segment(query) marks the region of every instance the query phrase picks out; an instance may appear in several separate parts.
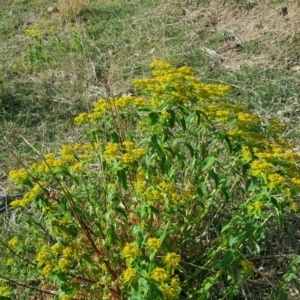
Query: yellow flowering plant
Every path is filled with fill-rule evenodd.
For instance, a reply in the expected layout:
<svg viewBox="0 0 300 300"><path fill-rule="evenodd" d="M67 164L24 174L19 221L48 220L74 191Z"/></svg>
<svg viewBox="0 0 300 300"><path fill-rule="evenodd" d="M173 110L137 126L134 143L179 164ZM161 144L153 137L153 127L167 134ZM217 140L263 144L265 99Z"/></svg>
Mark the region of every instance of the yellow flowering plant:
<svg viewBox="0 0 300 300"><path fill-rule="evenodd" d="M274 120L264 122L244 106L220 100L230 91L228 86L203 83L193 76L192 68L176 67L161 61L151 63L152 77L144 79L135 79L134 84L138 96L129 95L116 98L101 99L96 102L92 111L79 114L74 121L85 133L80 144L63 145L59 151L43 155L40 160L19 170L12 170L9 175L25 193L10 204L21 216L27 216L29 225L20 237L13 236L6 242L0 244L6 248L10 268L21 263L36 268L38 286L34 286L34 292L52 295L59 299L204 299L233 298L239 294L244 284L259 272L252 259L259 252L267 225L277 220L280 229L285 214L296 213L298 209L297 196L300 190L299 157L292 144L284 141L281 136L284 125ZM289 282L285 276L282 288ZM31 288L30 283L21 286ZM46 282L51 289L45 288Z"/></svg>

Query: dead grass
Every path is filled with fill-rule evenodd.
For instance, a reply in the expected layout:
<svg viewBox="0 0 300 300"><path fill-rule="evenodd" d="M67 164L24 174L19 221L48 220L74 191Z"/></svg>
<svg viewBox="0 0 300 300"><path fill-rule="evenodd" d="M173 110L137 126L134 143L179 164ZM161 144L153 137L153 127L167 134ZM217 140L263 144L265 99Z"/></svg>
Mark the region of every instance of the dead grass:
<svg viewBox="0 0 300 300"><path fill-rule="evenodd" d="M83 9L87 9L89 5L89 0L58 0L58 10L61 16L66 19L74 17L78 15Z"/></svg>
<svg viewBox="0 0 300 300"><path fill-rule="evenodd" d="M299 64L298 58L292 51L294 45L299 43L300 23L299 15L300 11L299 3L295 2L291 2L275 5L268 1L251 1L252 5L251 8L245 9L232 5L234 1L223 2L219 1L210 1L209 4L186 8L189 12L186 16L197 24L199 38L203 41L203 38L208 41L213 50L223 58L222 66L227 69L234 70L240 69L242 65L265 67L273 67L283 63L293 67ZM193 42L197 43L197 39Z"/></svg>

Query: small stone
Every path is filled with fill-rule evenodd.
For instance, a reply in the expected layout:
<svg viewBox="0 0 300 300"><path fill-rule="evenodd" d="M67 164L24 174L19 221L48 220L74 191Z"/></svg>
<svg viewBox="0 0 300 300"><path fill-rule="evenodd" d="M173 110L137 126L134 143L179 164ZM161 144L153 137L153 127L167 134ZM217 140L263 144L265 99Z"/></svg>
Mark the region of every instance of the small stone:
<svg viewBox="0 0 300 300"><path fill-rule="evenodd" d="M57 12L58 12L58 9L55 7L49 6L47 9L47 13L50 14Z"/></svg>

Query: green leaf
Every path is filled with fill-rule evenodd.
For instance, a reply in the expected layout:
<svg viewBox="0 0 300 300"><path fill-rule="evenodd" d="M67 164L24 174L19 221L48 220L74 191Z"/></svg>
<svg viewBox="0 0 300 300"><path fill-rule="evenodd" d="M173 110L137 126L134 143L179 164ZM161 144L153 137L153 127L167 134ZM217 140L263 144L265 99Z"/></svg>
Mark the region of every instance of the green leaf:
<svg viewBox="0 0 300 300"><path fill-rule="evenodd" d="M234 246L232 245L234 244L238 241L241 236L241 233L237 232L235 233L231 235L230 235L228 244L229 244L230 247Z"/></svg>
<svg viewBox="0 0 300 300"><path fill-rule="evenodd" d="M172 117L168 118L168 126L171 128L173 128L175 124L175 119L176 115L174 111L172 110L167 110L167 111L171 116Z"/></svg>
<svg viewBox="0 0 300 300"><path fill-rule="evenodd" d="M126 218L128 218L128 215L124 209L118 207L116 208L115 209L116 213L117 212Z"/></svg>
<svg viewBox="0 0 300 300"><path fill-rule="evenodd" d="M208 277L204 280L203 284L203 288L204 290L208 290L216 283L216 279L213 277Z"/></svg>
<svg viewBox="0 0 300 300"><path fill-rule="evenodd" d="M0 300L12 300L12 298L3 296L0 296Z"/></svg>
<svg viewBox="0 0 300 300"><path fill-rule="evenodd" d="M272 204L274 205L277 218L279 226L279 228L282 228L283 224L283 219L282 214L283 210L283 206L281 201L276 201L278 200L274 197L271 197L270 199Z"/></svg>
<svg viewBox="0 0 300 300"><path fill-rule="evenodd" d="M154 134L151 138L151 145L156 151L156 152L160 157L160 158L165 160L165 155L161 147L158 142L156 134L155 136Z"/></svg>
<svg viewBox="0 0 300 300"><path fill-rule="evenodd" d="M114 132L111 134L112 142L117 143L121 142L120 141L119 136L117 132Z"/></svg>
<svg viewBox="0 0 300 300"><path fill-rule="evenodd" d="M208 158L207 156L203 162L201 170L204 171L208 169L208 168L212 166L215 160L215 157L213 156L208 156Z"/></svg>
<svg viewBox="0 0 300 300"><path fill-rule="evenodd" d="M174 136L172 132L167 128L164 128L163 135L163 140L164 142L168 141L170 137L173 137L174 139Z"/></svg>
<svg viewBox="0 0 300 300"><path fill-rule="evenodd" d="M296 274L292 273L288 273L284 275L282 279L285 283L288 283L289 282L296 277Z"/></svg>
<svg viewBox="0 0 300 300"><path fill-rule="evenodd" d="M158 123L160 116L157 112L152 112L148 115L149 125L156 125L154 124Z"/></svg>
<svg viewBox="0 0 300 300"><path fill-rule="evenodd" d="M184 118L181 118L180 121L182 127L185 132L187 130L186 123Z"/></svg>
<svg viewBox="0 0 300 300"><path fill-rule="evenodd" d="M214 180L215 184L215 188L217 188L219 184L219 177L217 173L216 173L212 170L210 170L209 173L210 177Z"/></svg>
<svg viewBox="0 0 300 300"><path fill-rule="evenodd" d="M143 299L143 296L140 292L136 291L131 291L128 295L128 300L138 300Z"/></svg>
<svg viewBox="0 0 300 300"><path fill-rule="evenodd" d="M223 139L225 142L228 148L230 154L232 152L233 148L230 140L226 134L225 136L224 134Z"/></svg>
<svg viewBox="0 0 300 300"><path fill-rule="evenodd" d="M188 149L190 152L192 158L194 155L194 150L192 146L188 143L185 142L184 144Z"/></svg>
<svg viewBox="0 0 300 300"><path fill-rule="evenodd" d="M253 184L253 180L250 178L246 181L245 185L245 189L248 193L249 192L252 190Z"/></svg>
<svg viewBox="0 0 300 300"><path fill-rule="evenodd" d="M120 169L122 170L118 170L117 173L118 178L122 185L125 190L127 186L127 177L126 172L125 170L127 169Z"/></svg>
<svg viewBox="0 0 300 300"><path fill-rule="evenodd" d="M277 292L275 298L277 300L288 300L288 295L287 291L286 291L281 287L280 287Z"/></svg>
<svg viewBox="0 0 300 300"><path fill-rule="evenodd" d="M291 263L291 265L294 265L300 263L300 256L296 257Z"/></svg>
<svg viewBox="0 0 300 300"><path fill-rule="evenodd" d="M168 147L164 147L164 150L168 152L172 155L172 158L175 158L176 155L172 148Z"/></svg>
<svg viewBox="0 0 300 300"><path fill-rule="evenodd" d="M115 226L114 225L110 225L107 230L107 232L108 244L112 244L114 245L118 244L119 239L116 234Z"/></svg>
<svg viewBox="0 0 300 300"><path fill-rule="evenodd" d="M237 253L235 251L231 250L227 250L223 259L221 262L220 266L221 268L230 266L237 258Z"/></svg>

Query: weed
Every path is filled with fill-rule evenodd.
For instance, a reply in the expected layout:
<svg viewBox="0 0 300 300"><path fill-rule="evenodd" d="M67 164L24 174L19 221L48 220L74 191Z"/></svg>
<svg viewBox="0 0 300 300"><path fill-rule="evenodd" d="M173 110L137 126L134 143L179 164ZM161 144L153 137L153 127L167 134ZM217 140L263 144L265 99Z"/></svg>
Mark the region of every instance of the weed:
<svg viewBox="0 0 300 300"><path fill-rule="evenodd" d="M87 8L88 6L88 0L58 0L58 8L59 12L63 18L68 19L70 20L72 17L76 17L82 10Z"/></svg>
<svg viewBox="0 0 300 300"><path fill-rule="evenodd" d="M275 219L281 229L285 213L296 213L299 208L296 198L299 189L298 164L300 157L294 150L294 145L280 138L286 126L276 120L263 121L244 106L217 100L229 90L229 86L202 83L192 76L192 70L186 66L175 68L165 62L157 61L152 63L152 78L136 79L133 83L143 96L125 96L118 98L101 99L95 103L91 113L82 113L75 118L75 122L83 127L87 137L86 143L63 145L59 153L48 153L35 163L10 172L10 178L27 191L22 198L12 201L11 206L19 210L20 215L28 220L30 227L23 229L24 240L16 235L1 243L8 254L3 258L10 267L22 264L35 267L38 279L34 288L27 282L22 286L42 294L56 295L61 299L78 299L83 296L92 299L124 299L178 299L180 294L193 298L206 299L237 296L248 280L260 274L255 263L255 255L259 254L268 224L274 224ZM284 293L292 278L297 278L298 257L294 257L277 293ZM21 284L11 277L1 276L9 283ZM204 242L214 236L213 243ZM5 285L2 293L9 294ZM43 286L51 286L51 291Z"/></svg>
<svg viewBox="0 0 300 300"><path fill-rule="evenodd" d="M41 161L45 153L57 153L62 144L85 144L92 141L82 134L89 125L74 128L72 119L80 112L92 113L94 103L100 98L118 98L129 94L138 95L137 89L131 86L132 79L142 77L149 72L148 63L155 59L168 60L179 68L188 65L194 68L197 76L207 83L220 83L232 85L231 93L224 100L251 108L265 125L269 119L278 119L288 125L282 135L288 140L292 139L297 143L299 139L299 111L297 97L299 93L299 75L293 71L299 57L298 52L299 45L297 19L293 19L294 1L289 2L288 15L284 22L270 23L270 16L284 17L280 4L270 0L268 10L261 1L181 1L101 1L78 2L75 10L47 13L49 2L35 1L7 1L1 3L0 34L1 42L0 82L1 98L0 138L1 191L14 193L15 186L7 182L6 175L10 169ZM260 241L261 251L259 255L247 253L247 257L258 269L263 261L263 268L286 270L287 275L282 278L276 273L270 281L278 283L278 291L273 291L263 275L256 273L239 288L243 298L252 298L246 291L251 290L258 294L271 295L277 293L288 294L291 299L293 292L292 286L298 280L292 273L297 268L296 247L297 235L292 229L299 219L291 208L296 206L292 203L284 213L282 231L276 230L276 218L271 218L264 229L265 237ZM182 281L183 269L177 270L182 288L181 297L187 297L185 286L198 284L197 278L205 278L204 269L198 268L203 260L201 252L196 266L189 259L190 253L199 251L199 243L203 251L219 241L215 240L220 231L221 221L227 222L231 211L235 209L244 195L238 194L231 207L216 219L207 213L204 222L212 227L206 229L200 221L199 231L207 234L187 238L185 242L191 249L181 254L180 268L188 270L189 281ZM42 285L35 266L29 267L25 264L6 265L6 259L0 266L2 275L17 279L34 288ZM26 214L18 215L14 213L11 217L2 215L0 223L4 225L3 240L9 240L16 235L23 236L22 228L30 228ZM263 39L259 34L254 38L260 45L251 45L250 39L239 33L239 28L246 22L244 18L259 9L263 24ZM89 131L90 139L100 134L111 142L118 143L113 134L108 134L107 125L101 125ZM8 285L3 282L18 299L28 299L30 291L13 283ZM222 61L213 59L203 51L204 46L229 58ZM223 275L218 280L218 286L230 286L231 275ZM38 220L43 215L34 204L30 212L33 220ZM284 24L288 24L294 20L293 34L283 34ZM229 14L233 10L235 17L229 19L239 23L227 23L224 13ZM39 30L39 37L25 35L26 30ZM179 144L192 137L182 132ZM119 128L133 123L126 123L121 113ZM166 254L166 238L159 250ZM45 291L55 290L56 286L44 285ZM28 257L33 257L36 250L29 247ZM264 61L256 62L257 53L261 53ZM277 260L279 248L285 261ZM98 164L91 163L91 169L98 170ZM170 129L171 134L180 125L177 121L175 128ZM211 290L216 293L212 279L207 285L213 284ZM131 214L131 221L137 220L136 215ZM229 113L218 112L220 118ZM129 162L132 158L127 155L123 158ZM149 120L150 116L142 115L142 119ZM124 225L120 216L117 224ZM96 188L103 178L93 184ZM204 246L200 243L203 239L208 242ZM213 276L214 272L210 269L206 272ZM203 182L197 193L205 187ZM3 253L3 257L8 259L8 253ZM65 2L65 6L72 6L70 2ZM213 16L214 22L206 22ZM82 192L81 197L89 198ZM127 150L122 148L120 155ZM262 291L261 284L267 287ZM210 182L206 189L213 186ZM145 243L143 250L148 251ZM247 47L240 51L242 45ZM239 264L237 270L243 269ZM155 123L155 113L152 117Z"/></svg>

